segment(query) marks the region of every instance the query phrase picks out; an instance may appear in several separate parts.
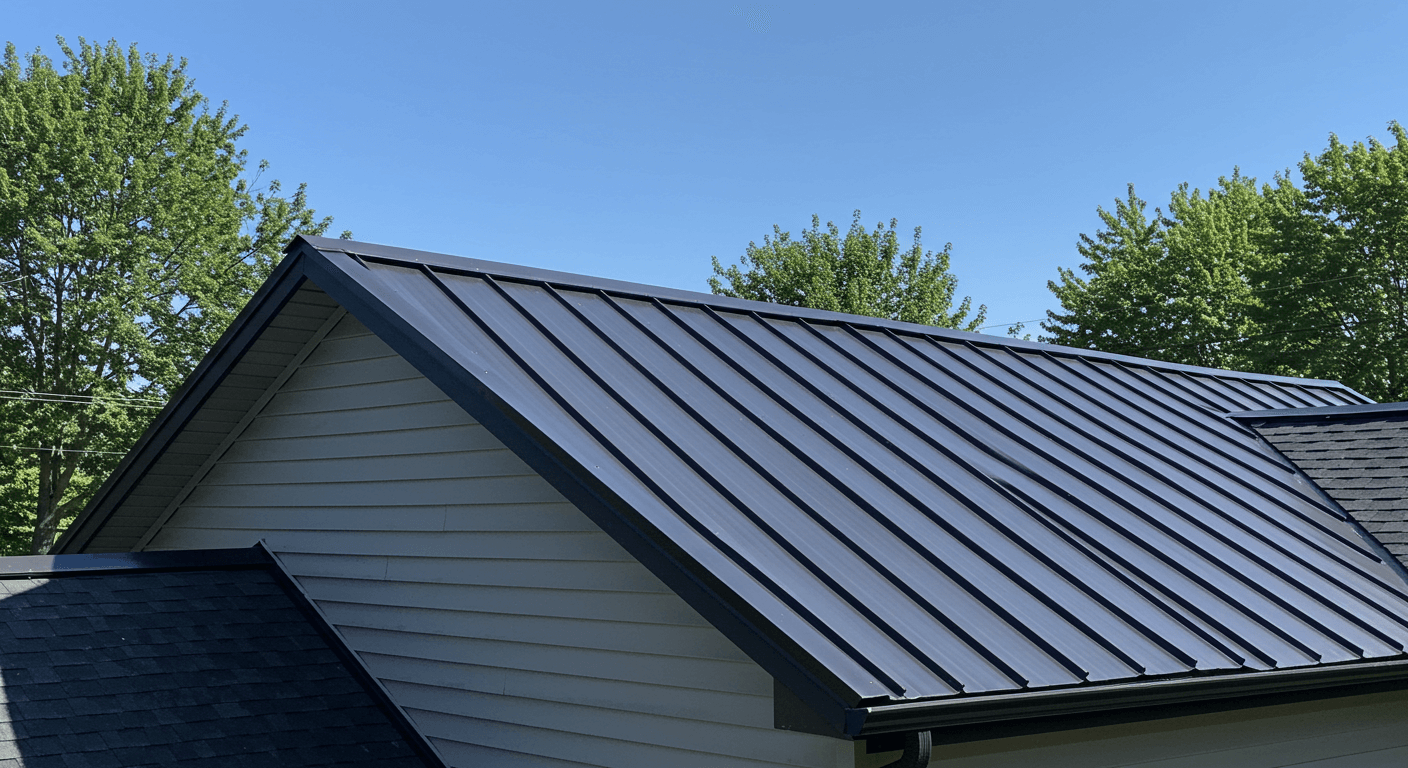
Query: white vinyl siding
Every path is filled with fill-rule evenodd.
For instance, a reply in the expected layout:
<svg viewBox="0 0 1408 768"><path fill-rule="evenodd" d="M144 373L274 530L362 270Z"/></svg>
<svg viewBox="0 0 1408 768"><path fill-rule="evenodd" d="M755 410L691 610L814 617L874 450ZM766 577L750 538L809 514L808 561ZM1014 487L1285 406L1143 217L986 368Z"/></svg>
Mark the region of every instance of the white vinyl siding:
<svg viewBox="0 0 1408 768"><path fill-rule="evenodd" d="M1408 692L1397 691L1239 710L935 747L931 768L1287 768L1386 768L1408 765ZM878 768L898 758L899 752L868 755L858 748L856 768Z"/></svg>
<svg viewBox="0 0 1408 768"><path fill-rule="evenodd" d="M465 766L714 766L850 768L855 757L850 742L772 729L772 679L402 358L349 315L313 350L150 539L147 550L247 546L264 538L351 646L451 764Z"/></svg>

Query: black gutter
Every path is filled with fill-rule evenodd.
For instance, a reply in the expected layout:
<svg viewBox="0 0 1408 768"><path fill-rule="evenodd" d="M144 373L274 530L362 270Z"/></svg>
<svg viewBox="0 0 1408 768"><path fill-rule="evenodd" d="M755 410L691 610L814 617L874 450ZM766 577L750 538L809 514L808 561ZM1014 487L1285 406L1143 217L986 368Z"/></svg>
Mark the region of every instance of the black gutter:
<svg viewBox="0 0 1408 768"><path fill-rule="evenodd" d="M1305 422L1338 420L1343 419L1378 416L1401 416L1408 417L1408 401L1395 403L1371 403L1355 405L1259 410L1228 413L1227 417L1242 423L1301 421Z"/></svg>
<svg viewBox="0 0 1408 768"><path fill-rule="evenodd" d="M1261 696L1386 683L1408 683L1408 658L1381 662L1354 662L1313 668L1243 673L1197 678L1107 685L1000 695L976 698L958 697L950 699L855 708L848 711L847 734L858 738L881 734L927 730L1150 707L1162 707L1193 702L1221 702L1238 706L1234 700Z"/></svg>
<svg viewBox="0 0 1408 768"><path fill-rule="evenodd" d="M269 277L159 414L151 425L91 498L88 504L56 542L51 551L55 553L69 553L78 551L99 532L175 436L182 430L245 352L303 283L302 259L292 252L273 271Z"/></svg>

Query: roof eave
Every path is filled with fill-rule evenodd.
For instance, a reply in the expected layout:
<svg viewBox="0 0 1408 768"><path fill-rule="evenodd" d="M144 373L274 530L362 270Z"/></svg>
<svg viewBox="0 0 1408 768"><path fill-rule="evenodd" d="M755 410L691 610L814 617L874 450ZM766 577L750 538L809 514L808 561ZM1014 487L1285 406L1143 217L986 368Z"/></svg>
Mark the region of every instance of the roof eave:
<svg viewBox="0 0 1408 768"><path fill-rule="evenodd" d="M887 704L853 709L848 712L847 733L855 737L921 730L934 730L955 727L1177 705L1195 702L1233 704L1238 700L1281 694L1393 682L1408 682L1408 658L1388 661L1360 662L1276 671L1221 674L1215 676L1104 685L973 698L964 697L930 701Z"/></svg>

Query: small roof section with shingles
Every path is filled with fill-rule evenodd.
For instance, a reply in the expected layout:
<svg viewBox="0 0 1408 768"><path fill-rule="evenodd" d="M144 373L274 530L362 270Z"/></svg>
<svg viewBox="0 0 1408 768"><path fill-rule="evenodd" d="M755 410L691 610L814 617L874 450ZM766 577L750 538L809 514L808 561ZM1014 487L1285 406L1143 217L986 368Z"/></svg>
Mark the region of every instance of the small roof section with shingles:
<svg viewBox="0 0 1408 768"><path fill-rule="evenodd" d="M1392 404L1353 407L1285 410L1259 414L1254 412L1239 416L1302 470L1404 564L1408 567L1408 405Z"/></svg>
<svg viewBox="0 0 1408 768"><path fill-rule="evenodd" d="M262 326L308 280L367 326L516 453L762 666L838 729L857 735L977 721L1330 685L1348 674L1408 677L1408 586L1378 544L1255 434L1225 417L1236 410L1354 405L1367 399L1336 383L1205 369L891 321L775 305L340 240L299 237L274 276L61 543L76 552L108 525L135 540L144 529L123 518L122 500Z"/></svg>
<svg viewBox="0 0 1408 768"><path fill-rule="evenodd" d="M442 765L417 753L416 739L349 668L281 582L268 555L246 549L114 556L76 556L0 558L0 767L79 766L126 768L145 766L381 766L409 768Z"/></svg>

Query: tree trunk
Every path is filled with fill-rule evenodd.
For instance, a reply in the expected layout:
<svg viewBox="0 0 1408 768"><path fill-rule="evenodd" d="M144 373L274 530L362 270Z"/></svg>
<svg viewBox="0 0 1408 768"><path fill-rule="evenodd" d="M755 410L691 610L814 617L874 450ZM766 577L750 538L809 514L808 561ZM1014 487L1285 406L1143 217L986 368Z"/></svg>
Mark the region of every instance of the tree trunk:
<svg viewBox="0 0 1408 768"><path fill-rule="evenodd" d="M31 550L33 554L47 554L54 543L59 522L60 507L59 503L67 484L63 482L60 472L61 458L52 450L39 450L39 484L35 525Z"/></svg>

